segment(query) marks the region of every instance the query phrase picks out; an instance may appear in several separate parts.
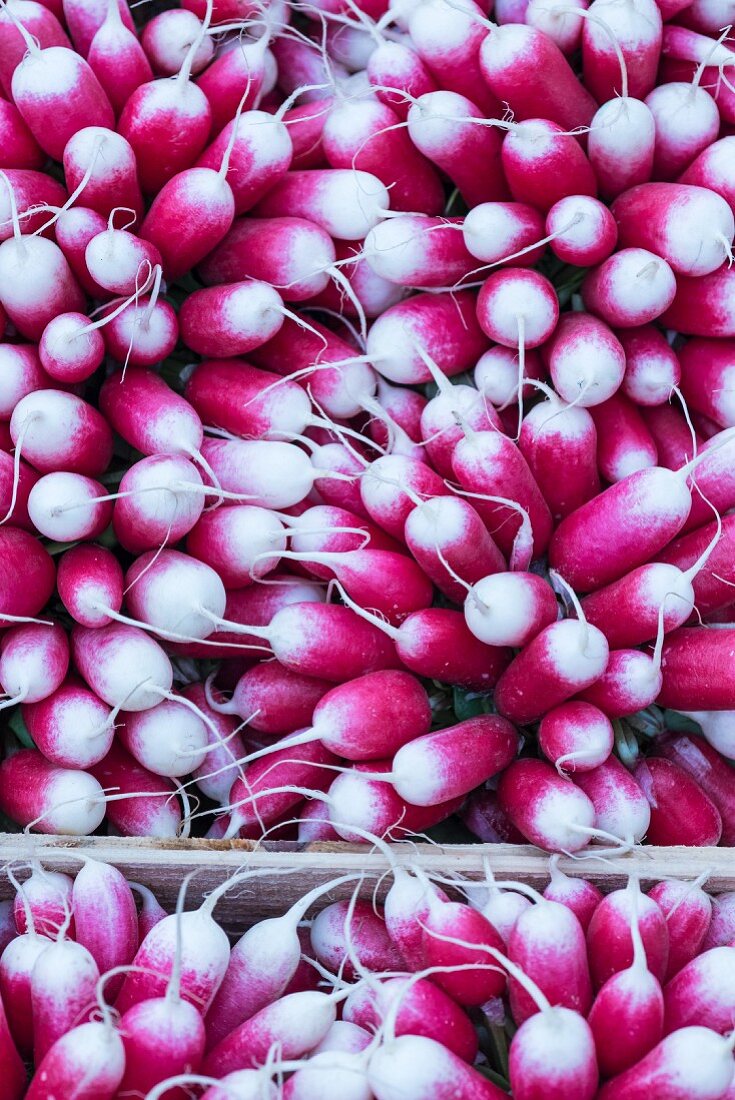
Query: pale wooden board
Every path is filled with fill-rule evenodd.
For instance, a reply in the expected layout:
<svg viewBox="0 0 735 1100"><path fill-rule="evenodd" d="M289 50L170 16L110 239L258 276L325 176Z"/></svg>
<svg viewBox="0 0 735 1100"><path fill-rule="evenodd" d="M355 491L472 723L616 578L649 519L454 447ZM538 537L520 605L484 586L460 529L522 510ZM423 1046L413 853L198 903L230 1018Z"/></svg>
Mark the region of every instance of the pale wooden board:
<svg viewBox="0 0 735 1100"><path fill-rule="evenodd" d="M239 870L260 870L258 878L235 884L217 905L216 916L232 928L269 916L278 915L309 890L344 874L365 875L362 896L370 896L389 865L383 855L369 848L335 843L300 844L268 842L188 840L163 841L134 838L71 838L18 834L0 834L0 869L12 862L20 878L26 877L28 860L39 859L46 868L74 873L81 865L75 851L118 866L127 878L150 887L165 907L172 910L183 876L195 872L187 893L187 909L195 906L202 897ZM709 872L706 888L714 893L735 889L735 848L643 847L632 853L604 861L599 857L560 860L560 867L569 874L588 878L606 891L623 885L631 871L638 874L644 887L663 878L695 879L703 870ZM487 859L497 879L514 879L542 889L548 880L548 856L534 847L515 845L461 845L445 846L401 844L393 847L397 858L402 863L419 865L428 872L445 877L456 875L471 879L483 879L483 860ZM355 887L347 883L327 894L321 904L349 896ZM12 897L13 889L4 871L0 871L0 897ZM378 897L383 895L390 879L383 878Z"/></svg>

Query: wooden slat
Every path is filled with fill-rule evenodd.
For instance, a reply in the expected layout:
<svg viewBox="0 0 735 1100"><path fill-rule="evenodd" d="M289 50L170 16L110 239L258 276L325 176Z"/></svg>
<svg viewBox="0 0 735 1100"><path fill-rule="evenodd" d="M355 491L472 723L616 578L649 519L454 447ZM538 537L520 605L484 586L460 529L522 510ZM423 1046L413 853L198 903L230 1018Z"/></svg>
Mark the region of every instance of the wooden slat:
<svg viewBox="0 0 735 1100"><path fill-rule="evenodd" d="M150 887L165 907L172 909L183 875L196 872L187 892L188 908L239 870L259 870L257 878L236 884L218 905L217 916L231 928L279 913L309 890L344 874L366 875L362 895L369 896L388 866L384 856L368 848L337 843L296 844L267 842L190 840L163 841L132 838L72 838L0 833L0 866L38 859L47 869L74 872L81 866L75 852L114 864L130 879ZM648 847L605 861L598 856L581 859L562 858L560 866L568 874L586 877L606 891L623 885L629 872L638 873L644 886L666 877L692 880L707 869L707 889L714 893L735 889L735 848ZM529 845L458 845L445 847L403 844L394 847L396 859L405 864L417 864L429 873L445 877L483 878L483 859L487 859L497 879L514 879L542 889L548 880L548 856ZM347 883L325 896L326 901L349 896L353 887ZM0 897L12 896L12 888L5 874L0 872ZM388 884L384 878L377 896L383 895Z"/></svg>

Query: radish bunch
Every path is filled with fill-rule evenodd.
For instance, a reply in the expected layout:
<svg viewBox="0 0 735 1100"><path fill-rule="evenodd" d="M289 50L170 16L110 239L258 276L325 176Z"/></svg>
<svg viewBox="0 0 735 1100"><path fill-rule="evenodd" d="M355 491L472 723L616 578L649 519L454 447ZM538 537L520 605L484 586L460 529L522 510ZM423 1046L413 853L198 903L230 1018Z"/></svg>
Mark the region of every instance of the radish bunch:
<svg viewBox="0 0 735 1100"><path fill-rule="evenodd" d="M700 881L659 881L644 895L636 879L605 896L585 878L569 878L551 857L549 882L542 894L521 883L456 879L449 893L417 867L372 837L387 856L383 904L377 905L363 876L349 875L320 884L284 910L253 924L241 899L229 937L215 917L217 903L230 889L238 897L257 886L258 871L242 870L214 890L198 907L184 911L187 880L183 880L176 912L168 916L149 889L127 881L118 869L86 857L75 878L33 864L22 885L10 869L16 898L4 904L0 961L0 1032L5 1100L41 1100L76 1095L108 1100L129 1094L155 1100L182 1095L239 1100L317 1098L321 1100L430 1100L445 1096L482 1100L539 1095L585 1099L655 1095L723 1100L731 1095L734 1071L732 1019L735 982L735 894L708 895Z"/></svg>
<svg viewBox="0 0 735 1100"><path fill-rule="evenodd" d="M735 319L732 59L726 1L596 0L570 5L438 1L258 5L198 0L164 11L73 1L8 0L0 12L0 701L11 730L0 769L0 811L18 827L47 833L336 839L420 833L453 816L480 840L527 840L550 851L580 851L590 844L731 845L735 837L734 538Z"/></svg>

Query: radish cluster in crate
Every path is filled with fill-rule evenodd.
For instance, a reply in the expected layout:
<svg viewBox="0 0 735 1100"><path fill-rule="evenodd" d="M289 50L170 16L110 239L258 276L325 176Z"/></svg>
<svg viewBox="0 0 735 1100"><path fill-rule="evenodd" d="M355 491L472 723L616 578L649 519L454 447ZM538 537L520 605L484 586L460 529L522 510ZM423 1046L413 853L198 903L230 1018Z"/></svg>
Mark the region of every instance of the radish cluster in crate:
<svg viewBox="0 0 735 1100"><path fill-rule="evenodd" d="M735 194L735 95L728 79L727 0L594 0L592 6L498 0L492 22L473 0L268 5L193 0L134 25L126 3L8 0L0 11L0 422L1 704L27 748L8 752L0 770L0 810L23 828L75 833L174 836L215 811L210 835L349 839L426 829L457 812L481 839L526 839L551 850L580 850L592 840L700 845L735 842L735 625L735 438L735 272L731 271ZM451 694L476 696L472 718L446 707Z"/></svg>
<svg viewBox="0 0 735 1100"><path fill-rule="evenodd" d="M72 1096L93 1100L132 1096L155 1100L204 1094L210 1100L501 1100L508 1085L515 1100L641 1100L650 1094L670 1100L730 1100L735 1093L733 1013L735 1009L735 892L712 897L701 888L705 875L693 882L661 881L644 895L636 879L605 896L585 878L569 878L551 857L551 880L542 894L520 883L456 879L453 899L418 867L398 865L388 848L390 885L382 907L358 895L365 877L350 873L312 889L280 915L252 925L232 943L212 914L226 891L256 891L259 871L241 871L204 899L199 909L167 915L149 889L127 881L118 869L86 857L76 878L35 865L23 886L16 884L16 898L0 905L0 1044L4 1100L55 1100ZM348 899L327 904L326 897L340 886ZM23 1061L32 1061L35 1071L28 1086Z"/></svg>

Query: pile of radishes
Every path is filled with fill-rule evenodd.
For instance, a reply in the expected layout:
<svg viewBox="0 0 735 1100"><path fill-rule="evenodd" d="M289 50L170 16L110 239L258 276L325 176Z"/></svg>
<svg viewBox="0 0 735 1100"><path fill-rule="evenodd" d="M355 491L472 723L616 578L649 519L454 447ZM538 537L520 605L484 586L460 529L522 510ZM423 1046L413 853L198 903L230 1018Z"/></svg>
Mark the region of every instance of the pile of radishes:
<svg viewBox="0 0 735 1100"><path fill-rule="evenodd" d="M482 840L527 840L551 851L640 843L706 845L735 843L735 401L735 218L735 99L725 0L499 0L490 15L471 0L189 1L159 14L112 0L4 0L0 12L0 674L8 733L0 777L0 810L20 827L53 833L146 835L364 840L420 832L455 814Z"/></svg>
<svg viewBox="0 0 735 1100"><path fill-rule="evenodd" d="M456 880L448 894L416 865L398 863L388 849L388 887L383 906L370 901L371 883L354 873L316 887L279 915L253 924L239 918L232 942L212 914L228 889L247 912L249 894L258 890L258 870L242 871L213 891L196 910L182 911L187 882L183 883L176 914L167 915L149 889L126 880L118 869L86 858L76 878L35 865L22 886L10 872L17 896L0 905L0 1057L3 1100L168 1100L202 1095L210 1100L501 1100L509 1087L514 1100L647 1100L729 1100L735 1094L733 1014L735 1010L735 892L709 897L701 882L661 881L643 894L636 878L605 896L585 878L568 878L552 858L550 881L542 894L522 883ZM23 1060L35 1066L29 1086ZM326 903L339 889L345 900Z"/></svg>

